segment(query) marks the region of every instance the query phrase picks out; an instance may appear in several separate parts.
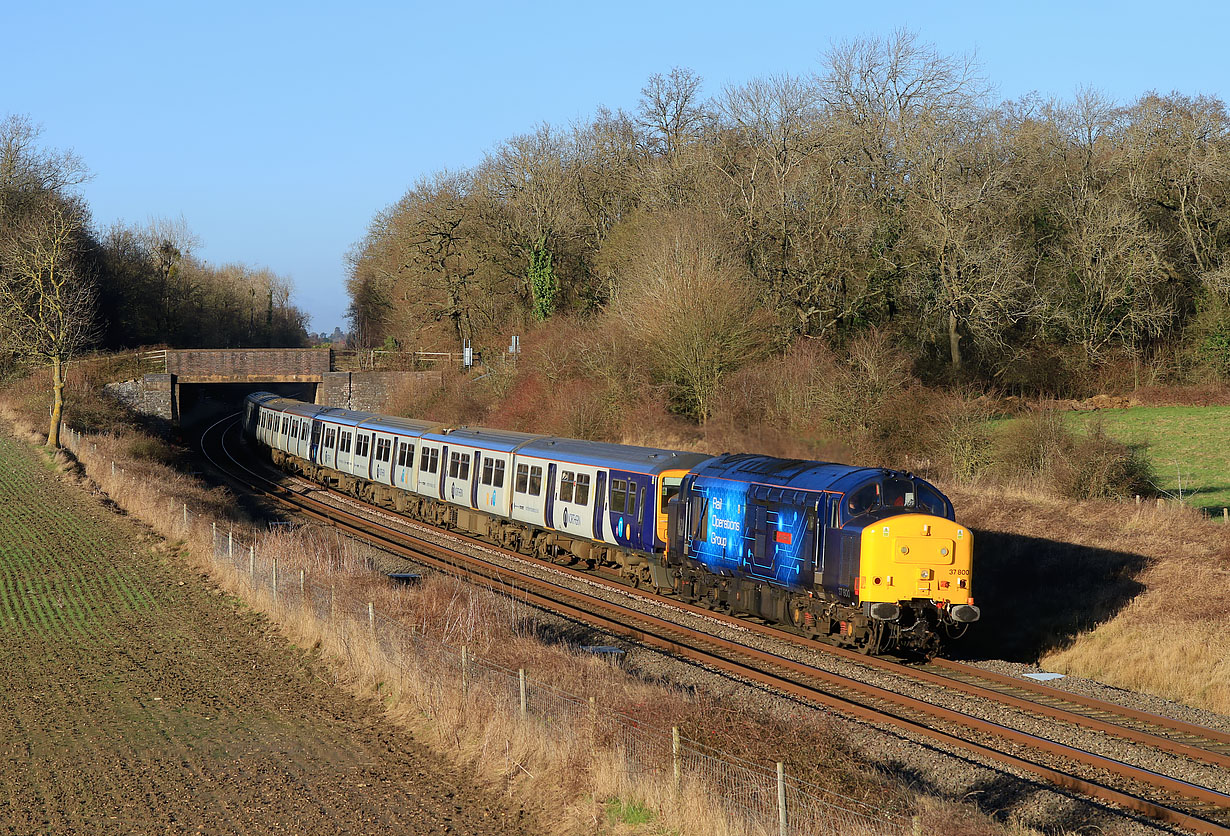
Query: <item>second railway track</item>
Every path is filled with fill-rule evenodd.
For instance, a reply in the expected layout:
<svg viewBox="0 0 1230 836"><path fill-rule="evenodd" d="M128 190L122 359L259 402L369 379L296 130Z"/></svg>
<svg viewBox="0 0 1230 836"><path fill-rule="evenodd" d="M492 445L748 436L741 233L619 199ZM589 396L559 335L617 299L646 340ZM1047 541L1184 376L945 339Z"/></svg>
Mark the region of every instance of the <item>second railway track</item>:
<svg viewBox="0 0 1230 836"><path fill-rule="evenodd" d="M234 482L313 518L340 527L387 550L450 573L511 588L528 603L802 701L823 706L876 724L887 725L1025 771L1053 784L1205 835L1230 836L1230 793L1030 733L842 674L659 617L543 578L528 575L425 538L418 522L395 525L371 518L389 514L381 508L362 514L340 507L339 494L329 503L311 496L325 489L294 490L285 486L290 477L273 478L248 466L226 449L227 431L238 425L233 419L216 424L202 438L205 455ZM1230 734L1185 723L940 659L926 666L908 666L806 641L769 627L672 600L668 606L854 662L888 674L909 678L1077 728L1126 740L1135 745L1206 765L1230 776ZM627 586L603 576L529 558L446 531L440 535L528 564L632 594Z"/></svg>

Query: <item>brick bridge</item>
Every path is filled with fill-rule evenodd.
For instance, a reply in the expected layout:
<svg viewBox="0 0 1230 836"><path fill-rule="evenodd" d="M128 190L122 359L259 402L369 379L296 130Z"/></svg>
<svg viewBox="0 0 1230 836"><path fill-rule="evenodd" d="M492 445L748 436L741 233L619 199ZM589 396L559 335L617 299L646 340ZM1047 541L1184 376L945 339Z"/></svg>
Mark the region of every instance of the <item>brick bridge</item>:
<svg viewBox="0 0 1230 836"><path fill-rule="evenodd" d="M374 411L384 409L391 387L415 380L440 380L439 371L362 371L338 370L339 366L355 367L350 356L339 358L336 353L327 349L203 349L148 352L143 359L146 367L162 365L164 370L145 374L141 379L140 405L143 412L175 422L179 421L183 387L231 385L247 387L254 391L266 386L276 391L284 389L287 384L301 384L301 390L314 391L314 402L324 405Z"/></svg>

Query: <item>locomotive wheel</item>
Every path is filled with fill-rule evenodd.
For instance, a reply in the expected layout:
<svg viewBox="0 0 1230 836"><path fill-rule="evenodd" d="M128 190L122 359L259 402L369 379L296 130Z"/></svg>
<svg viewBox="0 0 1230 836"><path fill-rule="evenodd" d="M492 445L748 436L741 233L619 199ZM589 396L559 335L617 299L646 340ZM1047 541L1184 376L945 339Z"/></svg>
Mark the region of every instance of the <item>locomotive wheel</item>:
<svg viewBox="0 0 1230 836"><path fill-rule="evenodd" d="M790 622L796 629L803 630L806 619L805 619L808 609L806 602L802 600L796 600L791 602L788 609Z"/></svg>

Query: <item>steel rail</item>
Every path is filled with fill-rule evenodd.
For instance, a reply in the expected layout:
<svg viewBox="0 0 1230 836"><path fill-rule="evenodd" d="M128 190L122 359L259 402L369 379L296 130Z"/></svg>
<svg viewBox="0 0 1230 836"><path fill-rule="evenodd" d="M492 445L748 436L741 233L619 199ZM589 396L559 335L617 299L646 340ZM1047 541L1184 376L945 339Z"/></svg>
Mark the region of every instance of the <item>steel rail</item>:
<svg viewBox="0 0 1230 836"><path fill-rule="evenodd" d="M543 608L727 673L874 723L884 723L1014 766L1068 789L1212 836L1228 836L1230 828L1134 795L933 728L903 716L862 705L845 697L829 694L776 673L704 650L705 644L755 659L758 664L785 668L792 675L812 679L964 727L1083 764L1221 809L1230 809L1230 796L1222 793L957 712L837 674L819 669L609 602L467 556L348 511L338 509L292 491L243 466L227 451L232 460L256 479L245 484L322 521L338 524L395 552L455 574L508 586ZM585 607L560 600L559 596L585 602ZM715 613L695 607L697 612L713 618ZM990 689L981 689L998 698L1006 696ZM947 685L957 680L936 676ZM415 547L406 546L404 539L415 540ZM589 573L575 573L592 581ZM864 663L869 657L853 654Z"/></svg>

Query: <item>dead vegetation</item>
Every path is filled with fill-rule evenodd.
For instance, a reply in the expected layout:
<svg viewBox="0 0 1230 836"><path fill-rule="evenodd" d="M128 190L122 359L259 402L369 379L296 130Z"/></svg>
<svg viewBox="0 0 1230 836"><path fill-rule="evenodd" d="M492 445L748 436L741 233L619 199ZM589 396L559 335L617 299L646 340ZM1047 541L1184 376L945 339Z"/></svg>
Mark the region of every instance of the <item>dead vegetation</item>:
<svg viewBox="0 0 1230 836"><path fill-rule="evenodd" d="M356 619L342 623L325 612L275 599L247 577L244 546L254 535L224 492L206 489L166 464L162 443L125 426L112 426L108 431L75 439L78 457L90 480L124 511L140 519L174 544L186 544L193 558L229 590L269 616L298 645L317 648L335 664L339 678L359 696L379 698L391 716L492 787L541 811L550 833L625 827L626 809L648 811L654 827L697 834L737 834L745 831L714 807L721 789L687 780L677 789L667 773L635 769L616 748L595 747L586 709L580 726L568 729L521 719L507 690L462 689L457 666L430 654L395 652L367 632L362 605ZM862 763L855 744L830 723L803 724L730 703L730 697L688 692L662 683L643 681L616 666L591 658L541 625L505 596L436 577L415 588L395 587L370 571L370 559L361 548L331 532L309 528L258 534L262 572L275 557L285 583L295 584L301 568L307 589L336 602L371 602L379 617L443 648L466 647L474 662L507 673L524 667L543 690L574 697L582 706L591 695L600 717L624 717L647 733L677 725L685 739L761 766L784 759L788 774L851 799L866 799L908 829L910 813L917 814L926 833L966 833L971 820L987 832L1030 832L1014 825L1007 830L952 801L924 800ZM22 422L19 398L5 395L5 418ZM219 553L235 559L210 560L216 523Z"/></svg>

